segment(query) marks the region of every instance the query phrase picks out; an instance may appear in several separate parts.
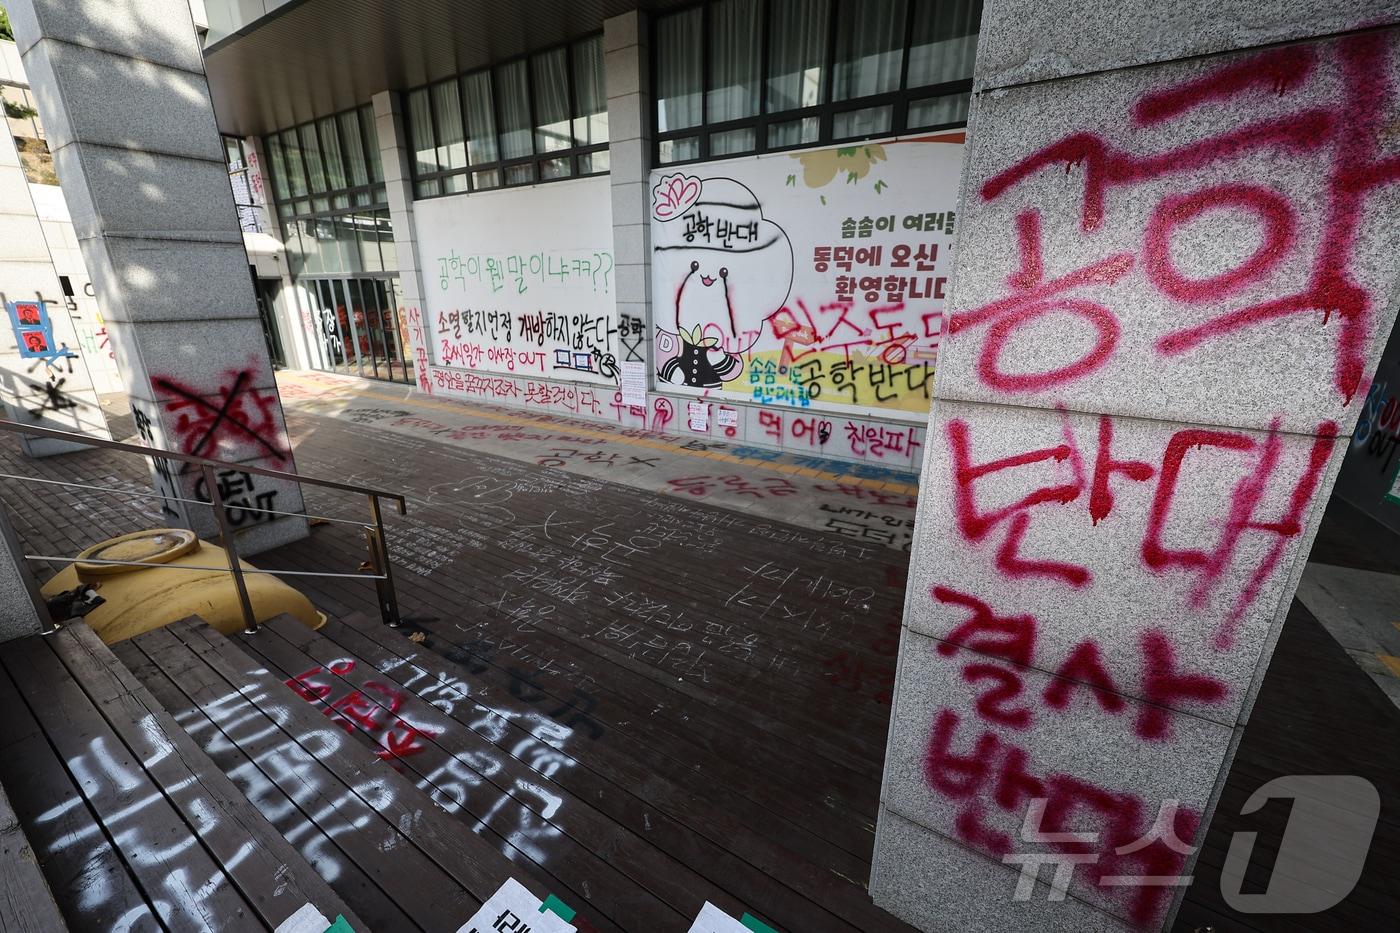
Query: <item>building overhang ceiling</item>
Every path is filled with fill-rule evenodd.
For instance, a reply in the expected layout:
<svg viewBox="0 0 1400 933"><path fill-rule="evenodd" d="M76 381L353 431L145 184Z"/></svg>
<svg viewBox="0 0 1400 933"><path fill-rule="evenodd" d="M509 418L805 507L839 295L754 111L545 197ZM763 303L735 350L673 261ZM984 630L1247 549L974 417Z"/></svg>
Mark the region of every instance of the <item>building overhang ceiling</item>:
<svg viewBox="0 0 1400 933"><path fill-rule="evenodd" d="M687 5L687 0L455 0L295 0L205 49L206 68L220 130L240 136L260 135L367 102L378 91L407 89L598 31L604 19L639 8L652 10Z"/></svg>

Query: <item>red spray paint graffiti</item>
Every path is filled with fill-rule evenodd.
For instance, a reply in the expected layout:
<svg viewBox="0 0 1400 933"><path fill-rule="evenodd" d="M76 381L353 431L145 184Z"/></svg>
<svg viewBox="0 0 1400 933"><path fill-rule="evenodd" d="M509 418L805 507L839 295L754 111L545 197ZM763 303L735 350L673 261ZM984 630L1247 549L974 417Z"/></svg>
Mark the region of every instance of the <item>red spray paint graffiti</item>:
<svg viewBox="0 0 1400 933"><path fill-rule="evenodd" d="M1295 293L1249 302L1154 339L1161 356L1174 357L1239 331L1297 315L1318 314L1324 327L1334 315L1341 321L1330 333L1335 345L1334 386L1345 404L1363 388L1365 343L1374 327L1376 300L1356 279L1352 266L1369 193L1400 179L1400 158L1381 156L1378 142L1394 103L1387 35L1370 32L1334 44L1344 89L1337 99L1254 122L1230 121L1230 128L1214 136L1158 153L1140 155L1087 131L1069 134L991 177L980 188L982 198L992 202L1048 168L1085 165L1081 229L1090 236L1104 226L1110 195L1155 180L1239 163L1245 156L1299 156L1326 160L1321 217L1300 218L1302 203L1264 184L1228 181L1165 196L1155 206L1142 237L1143 274L1165 297L1185 305L1217 304L1267 280L1297 249L1297 230L1304 220L1323 228L1307 284ZM1119 324L1104 305L1057 297L1072 284L1120 282L1137 260L1133 253L1120 253L1045 284L1038 215L1027 211L1017 220L1023 265L1009 278L1013 296L953 317L950 333L993 320L979 363L978 375L987 386L1005 392L1036 391L1082 379L1102 366L1115 351ZM1287 96L1303 87L1319 63L1317 48L1271 50L1178 86L1146 93L1133 107L1137 126L1158 126L1204 105L1226 106L1261 91ZM1013 328L1051 310L1044 302L1053 294L1053 309L1080 317L1098 332L1096 344L1079 361L1049 373L1007 374L996 365ZM1189 278L1176 269L1169 254L1173 230L1212 210L1252 217L1261 231L1259 247L1233 267L1203 278Z"/></svg>
<svg viewBox="0 0 1400 933"><path fill-rule="evenodd" d="M163 376L154 378L152 383L159 396L167 401L167 410L176 416L169 428L179 443L181 452L195 456L218 457L220 446L251 442L265 454L279 460L286 460L290 453L281 425L279 400L275 391L253 388L256 371L245 369L231 372L227 375L228 381L210 393Z"/></svg>

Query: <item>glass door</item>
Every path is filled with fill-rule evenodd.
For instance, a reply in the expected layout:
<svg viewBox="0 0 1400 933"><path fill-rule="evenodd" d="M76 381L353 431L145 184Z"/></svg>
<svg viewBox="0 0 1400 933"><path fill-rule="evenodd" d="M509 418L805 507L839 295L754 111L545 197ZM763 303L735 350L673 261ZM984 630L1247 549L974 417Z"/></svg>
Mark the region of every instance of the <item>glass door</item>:
<svg viewBox="0 0 1400 933"><path fill-rule="evenodd" d="M319 331L314 335L322 356L318 362L323 368L351 375L403 382L411 381L411 360L406 360L396 312L398 285L395 277L365 277L304 279L299 283L303 294L311 302L310 317Z"/></svg>

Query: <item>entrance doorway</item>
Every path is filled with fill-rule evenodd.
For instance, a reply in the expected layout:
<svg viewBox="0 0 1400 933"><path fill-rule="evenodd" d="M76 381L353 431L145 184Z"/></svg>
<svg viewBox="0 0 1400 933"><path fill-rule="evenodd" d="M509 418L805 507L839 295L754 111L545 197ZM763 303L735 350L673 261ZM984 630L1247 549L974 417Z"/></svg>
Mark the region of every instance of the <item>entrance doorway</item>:
<svg viewBox="0 0 1400 933"><path fill-rule="evenodd" d="M274 368L279 369L286 367L286 359L275 314L276 300L281 288L281 280L274 278L260 278L254 275L254 292L259 317L270 359Z"/></svg>
<svg viewBox="0 0 1400 933"><path fill-rule="evenodd" d="M400 331L397 325L398 278L384 277L303 278L298 281L299 291L312 306L307 311L316 331L314 335L320 368L352 375L409 383L413 383L412 362L404 352Z"/></svg>

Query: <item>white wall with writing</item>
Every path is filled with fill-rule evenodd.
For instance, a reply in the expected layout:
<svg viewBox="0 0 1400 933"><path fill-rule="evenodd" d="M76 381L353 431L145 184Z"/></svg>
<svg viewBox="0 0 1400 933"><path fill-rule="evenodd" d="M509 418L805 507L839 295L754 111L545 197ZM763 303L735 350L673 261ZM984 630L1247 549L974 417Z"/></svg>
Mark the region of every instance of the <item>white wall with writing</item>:
<svg viewBox="0 0 1400 933"><path fill-rule="evenodd" d="M610 190L606 175L566 182L466 194L414 202L415 227L426 294L422 326L432 361L439 366L614 385L619 381Z"/></svg>
<svg viewBox="0 0 1400 933"><path fill-rule="evenodd" d="M763 404L922 420L926 417L950 271L965 134L961 131L792 153L782 153L655 170L650 175L651 283L657 381L668 389Z"/></svg>

